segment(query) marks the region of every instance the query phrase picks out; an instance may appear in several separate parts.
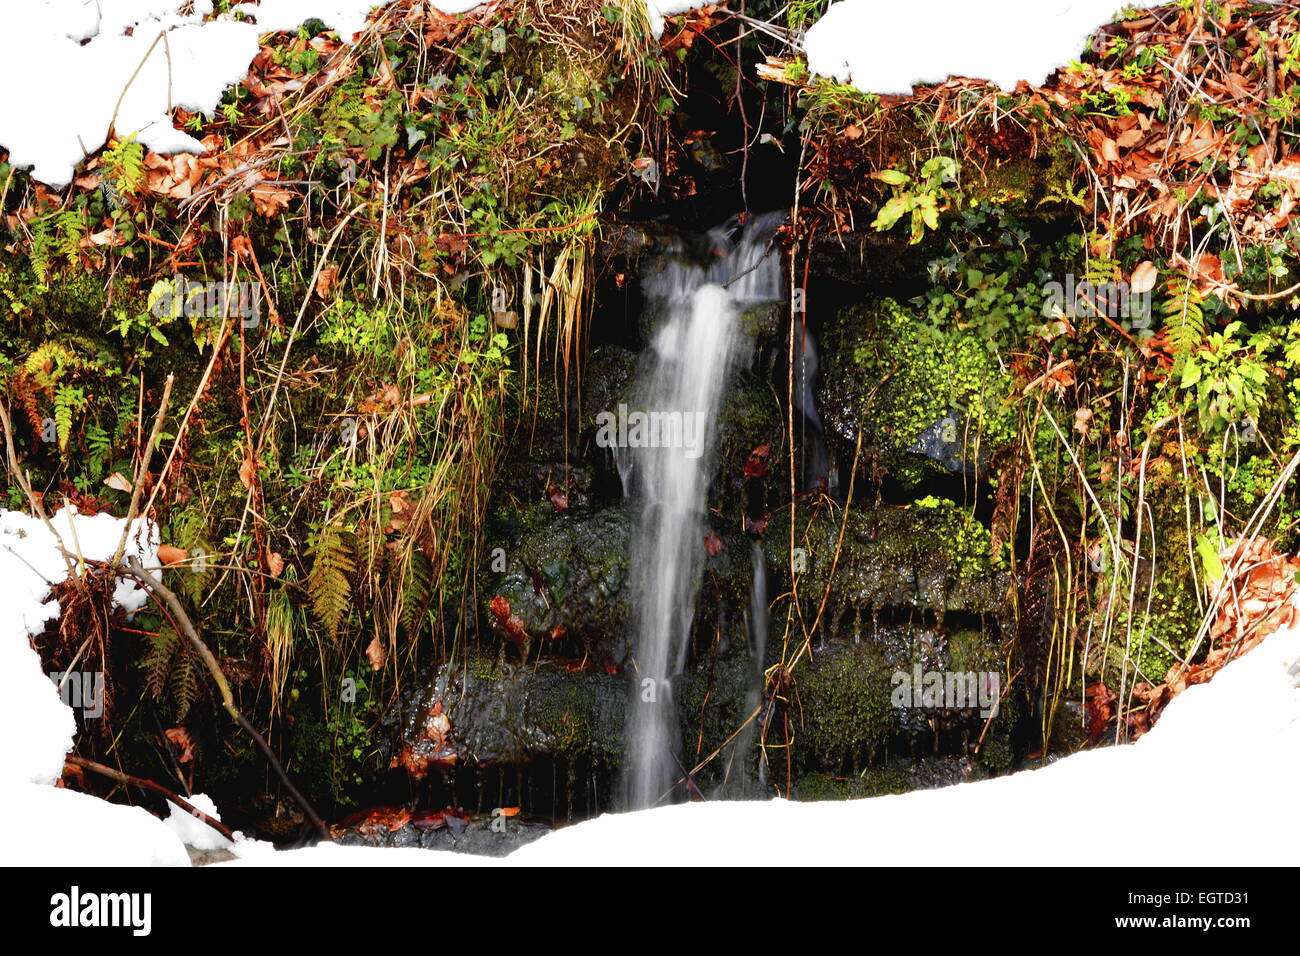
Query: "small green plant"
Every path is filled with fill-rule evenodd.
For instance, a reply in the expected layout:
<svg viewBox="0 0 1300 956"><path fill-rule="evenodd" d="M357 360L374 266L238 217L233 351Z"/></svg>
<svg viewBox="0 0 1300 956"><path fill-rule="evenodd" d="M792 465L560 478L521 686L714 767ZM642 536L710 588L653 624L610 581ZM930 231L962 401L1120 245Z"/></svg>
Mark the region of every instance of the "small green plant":
<svg viewBox="0 0 1300 956"><path fill-rule="evenodd" d="M102 158L102 166L114 192L120 196L129 196L134 194L145 184L146 174L143 163L144 157L144 147L131 136L116 141L104 151Z"/></svg>
<svg viewBox="0 0 1300 956"><path fill-rule="evenodd" d="M1242 322L1232 322L1221 332L1210 333L1203 349L1191 354L1184 364L1179 384L1179 389L1191 392L1191 403L1197 412L1202 429L1208 434L1242 421L1256 419L1264 400L1268 379L1268 371L1260 356L1257 335L1244 342L1237 337L1244 327Z"/></svg>
<svg viewBox="0 0 1300 956"><path fill-rule="evenodd" d="M920 243L927 228L938 229L939 214L951 205L951 196L945 185L955 181L958 167L956 161L947 156L938 156L927 161L921 168L919 179L915 181L909 175L898 170L883 170L872 175L895 189L894 196L882 207L872 225L878 231L888 231L900 220L911 213L910 244Z"/></svg>

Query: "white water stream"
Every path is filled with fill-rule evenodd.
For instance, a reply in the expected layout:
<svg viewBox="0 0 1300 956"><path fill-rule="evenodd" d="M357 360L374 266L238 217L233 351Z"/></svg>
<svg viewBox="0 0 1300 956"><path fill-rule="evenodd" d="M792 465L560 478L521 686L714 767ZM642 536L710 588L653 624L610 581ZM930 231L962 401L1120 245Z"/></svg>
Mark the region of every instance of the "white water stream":
<svg viewBox="0 0 1300 956"><path fill-rule="evenodd" d="M674 258L646 283L647 298L665 314L644 359L638 382L637 409L646 413L647 427L639 433L629 430L618 457L637 512L630 557L634 611L636 680L628 724L628 759L625 777L625 805L632 809L652 806L666 797L683 774L674 683L683 668L705 552L703 541L705 498L712 472L718 413L732 370L746 358L750 346L736 319L747 306L781 297L781 260L770 241L781 214L751 217L743 227L734 220L708 234L715 259L707 268Z"/></svg>

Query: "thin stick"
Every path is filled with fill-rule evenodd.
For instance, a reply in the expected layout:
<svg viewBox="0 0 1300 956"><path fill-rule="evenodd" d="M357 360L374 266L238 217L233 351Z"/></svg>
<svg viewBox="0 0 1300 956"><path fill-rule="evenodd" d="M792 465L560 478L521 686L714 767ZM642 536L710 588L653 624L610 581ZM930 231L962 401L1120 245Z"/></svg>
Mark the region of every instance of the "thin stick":
<svg viewBox="0 0 1300 956"><path fill-rule="evenodd" d="M153 781L121 772L104 765L73 754L69 754L64 758L67 762L125 785L134 786L161 794L169 801L203 822L233 842L234 834L225 824L200 810L174 792Z"/></svg>
<svg viewBox="0 0 1300 956"><path fill-rule="evenodd" d="M179 628L201 659L217 687L225 710L232 718L253 740L264 755L292 798L297 802L322 839L327 841L331 839L328 829L307 800L295 787L278 759L260 734L242 714L235 703L229 683L215 657L200 637L176 595L148 572L136 556L132 555L126 558L126 565L132 576L149 590L155 598L161 598Z"/></svg>

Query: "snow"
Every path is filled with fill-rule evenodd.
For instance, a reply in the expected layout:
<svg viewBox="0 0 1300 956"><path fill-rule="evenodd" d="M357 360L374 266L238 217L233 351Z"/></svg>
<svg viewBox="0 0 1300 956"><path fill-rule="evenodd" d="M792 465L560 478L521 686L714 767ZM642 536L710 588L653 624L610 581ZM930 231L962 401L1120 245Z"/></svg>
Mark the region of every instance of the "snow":
<svg viewBox="0 0 1300 956"><path fill-rule="evenodd" d="M0 671L0 726L5 736L5 759L0 762L0 783L27 782L50 784L61 775L64 755L71 747L75 726L72 711L61 701L55 685L42 671L39 658L27 638L59 614L58 603L50 598L51 586L67 576L67 567L54 534L38 519L16 511L0 510ZM123 522L105 514L86 517L70 506L55 513L50 519L66 550L90 559L107 560L118 547ZM137 520L128 539L126 552L140 557L143 562L156 564L157 534ZM130 614L141 607L148 597L133 582L119 581L113 599Z"/></svg>
<svg viewBox="0 0 1300 956"><path fill-rule="evenodd" d="M50 516L55 534L40 520L16 511L0 510L0 673L0 818L15 822L5 839L4 858L8 865L189 865L189 858L179 837L143 808L112 804L95 796L51 786L61 774L66 753L71 749L76 726L71 708L64 704L28 638L60 613L57 601L49 599L52 586L66 577L69 569L59 546L88 560L107 560L116 551L125 521L103 514L88 517L70 505ZM156 566L157 531L138 518L127 538L126 554L137 556L147 566ZM113 600L129 613L139 609L148 597L133 582L120 581Z"/></svg>
<svg viewBox="0 0 1300 956"><path fill-rule="evenodd" d="M1300 855L1300 837L1295 818L1295 795L1300 785L1300 667L1300 629L1274 634L1205 684L1190 688L1170 702L1157 725L1135 744L1084 751L1041 769L940 789L846 802L798 803L784 801L691 803L626 814L607 815L560 830L495 861L430 851L321 846L275 853L262 844L235 848L241 859L228 865L329 866L384 865L758 865L1108 865L1130 863L1173 865L1292 865Z"/></svg>
<svg viewBox="0 0 1300 956"><path fill-rule="evenodd" d="M198 850L210 850L228 848L232 845L231 841L197 817L173 804L169 804L169 815L164 823L184 844ZM186 798L187 802L198 810L219 821L221 818L213 800L205 794L198 793Z"/></svg>
<svg viewBox="0 0 1300 956"><path fill-rule="evenodd" d="M183 843L166 825L143 808L110 803L95 796L71 790L33 784L0 784L0 812L7 823L3 855L5 866L190 866L190 859Z"/></svg>
<svg viewBox="0 0 1300 956"><path fill-rule="evenodd" d="M211 116L226 89L242 81L258 48L261 33L293 29L312 17L321 19L348 43L364 25L371 6L386 6L391 0L269 0L235 6L258 21L238 22L230 14L204 21L214 10L210 0L130 0L5 0L0 3L0 37L7 41L0 62L0 83L9 93L0 98L0 147L9 151L11 165L32 168L32 177L59 190L72 180L76 165L104 145L111 125L119 137L133 136L150 151L203 153L203 144L171 123L172 107ZM438 0L436 7L447 13L462 12L480 4L466 0Z"/></svg>
<svg viewBox="0 0 1300 956"><path fill-rule="evenodd" d="M661 37L665 23L665 18L681 14L706 5L707 0L644 0L647 14L655 38Z"/></svg>
<svg viewBox="0 0 1300 956"><path fill-rule="evenodd" d="M314 17L319 19L330 29L335 30L344 41L349 41L365 27L367 17L372 7L386 7L392 0L261 0L260 4L256 3L241 3L232 7L232 12L238 12L255 17L260 32L293 31L301 24Z"/></svg>
<svg viewBox="0 0 1300 956"><path fill-rule="evenodd" d="M873 93L909 94L914 84L943 82L951 75L990 80L1004 89L1013 89L1021 79L1040 85L1053 71L1080 56L1092 31L1113 19L1113 13L1127 5L1121 0L986 0L977 4L966 0L929 0L921 18L915 6L888 0L840 0L806 32L805 49L810 71ZM1158 4L1145 2L1128 5L1140 8Z"/></svg>

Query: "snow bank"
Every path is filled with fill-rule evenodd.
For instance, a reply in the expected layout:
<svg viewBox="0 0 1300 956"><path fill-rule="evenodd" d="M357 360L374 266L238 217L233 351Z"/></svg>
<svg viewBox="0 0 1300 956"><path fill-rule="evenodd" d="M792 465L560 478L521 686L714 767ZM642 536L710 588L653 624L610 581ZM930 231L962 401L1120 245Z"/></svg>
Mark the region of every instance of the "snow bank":
<svg viewBox="0 0 1300 956"><path fill-rule="evenodd" d="M50 784L61 775L64 755L70 750L75 729L72 711L61 701L58 691L45 673L27 637L59 614L59 604L49 596L53 585L67 577L67 567L54 534L38 519L19 512L0 510L0 732L3 736L5 759L0 762L0 784L19 782ZM72 506L55 513L50 520L67 550L95 560L110 559L120 540L123 522L105 514L85 517ZM157 532L137 521L128 537L127 553L137 555L145 564L156 564ZM119 581L113 599L130 614L142 606L147 597L133 582Z"/></svg>
<svg viewBox="0 0 1300 956"><path fill-rule="evenodd" d="M31 166L34 177L58 189L70 182L76 164L104 144L111 124L122 137L133 136L148 148L161 152L202 152L199 141L172 127L170 106L211 114L226 88L242 79L259 48L257 27L231 22L198 23L199 14L177 15L178 3L102 0L103 18L95 18L96 5L69 0L0 5L0 35L9 41L0 63L0 83L11 92L0 99L0 144L8 149L13 166ZM166 41L154 43L162 33Z"/></svg>
<svg viewBox="0 0 1300 956"><path fill-rule="evenodd" d="M797 803L783 801L691 803L628 814L608 815L555 832L498 861L437 852L324 846L275 854L263 845L235 849L244 858L229 865L645 865L720 864L778 865L1149 865L1293 865L1300 852L1294 804L1300 785L1300 690L1293 668L1300 659L1299 629L1272 635L1244 657L1225 667L1209 684L1192 687L1170 703L1155 728L1135 744L1085 751L1042 769L941 789L849 802Z"/></svg>
<svg viewBox="0 0 1300 956"><path fill-rule="evenodd" d="M190 866L190 859L182 841L159 820L143 808L110 803L95 796L71 790L31 784L0 785L0 812L8 823L3 856L5 866Z"/></svg>
<svg viewBox="0 0 1300 956"><path fill-rule="evenodd" d="M200 142L171 123L173 106L211 116L226 89L244 79L262 33L294 29L310 18L320 18L347 43L364 27L370 7L384 7L392 0L267 0L235 6L251 20L239 23L231 15L203 21L214 12L211 0L127 0L5 0L0 3L0 36L5 44L0 60L0 83L8 92L0 98L0 147L9 150L11 165L32 168L33 178L60 189L73 178L75 165L104 145L111 125L120 137L133 136L147 148L160 153L203 152ZM479 5L479 0L438 0L434 5L446 13L460 13Z"/></svg>
<svg viewBox="0 0 1300 956"><path fill-rule="evenodd" d="M58 602L49 598L52 586L66 577L68 569L54 534L39 520L18 512L0 510L0 754L0 818L16 822L4 844L4 860L9 865L189 865L183 843L160 821L141 808L111 804L94 796L51 786L61 774L66 753L71 749L76 726L71 708L64 704L28 638L59 613ZM71 506L55 513L50 520L67 550L88 559L109 559L118 546L124 522L107 515L85 516ZM137 520L128 536L127 551L149 566L156 565L157 533L153 528ZM140 608L147 597L133 582L119 582L113 600L130 613Z"/></svg>
<svg viewBox="0 0 1300 956"><path fill-rule="evenodd" d="M707 4L709 0L644 0L646 11L654 36L659 38L662 34L666 17L678 15Z"/></svg>
<svg viewBox="0 0 1300 956"><path fill-rule="evenodd" d="M941 82L952 75L991 80L1002 88L1010 90L1022 79L1039 85L1056 69L1081 56L1089 35L1126 5L1122 0L961 0L929 0L918 14L918 6L886 0L841 0L806 32L805 49L810 71L873 93L910 93L913 84ZM1158 5L1150 1L1131 4L1137 8Z"/></svg>
<svg viewBox="0 0 1300 956"><path fill-rule="evenodd" d="M211 850L231 847L231 841L197 817L169 802L169 815L164 823L184 844L198 850ZM192 806L218 821L222 820L214 802L205 794L192 794L186 799Z"/></svg>

